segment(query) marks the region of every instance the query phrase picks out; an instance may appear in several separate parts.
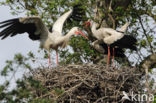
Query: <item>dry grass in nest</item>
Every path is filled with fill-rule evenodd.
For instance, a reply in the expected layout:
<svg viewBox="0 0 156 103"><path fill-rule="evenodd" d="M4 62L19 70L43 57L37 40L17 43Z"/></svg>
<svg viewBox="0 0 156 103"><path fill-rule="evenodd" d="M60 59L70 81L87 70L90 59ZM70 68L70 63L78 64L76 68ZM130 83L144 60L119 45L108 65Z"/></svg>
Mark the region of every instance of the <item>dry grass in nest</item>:
<svg viewBox="0 0 156 103"><path fill-rule="evenodd" d="M121 69L111 69L113 68L106 69L106 67L102 65L89 64L85 64L81 65L77 65L59 66L57 68L47 69L49 68L40 69L36 69L38 70L32 72L33 76L34 79L37 80L41 81L42 85L50 92L45 94L40 94L40 96L36 98L49 98L53 101L57 103L114 103L112 102L117 103L122 102L121 99L123 95L122 91L128 92L132 91L134 92L138 92L141 87L140 81L141 75L137 70L136 68L124 67ZM129 102L124 102L127 103Z"/></svg>

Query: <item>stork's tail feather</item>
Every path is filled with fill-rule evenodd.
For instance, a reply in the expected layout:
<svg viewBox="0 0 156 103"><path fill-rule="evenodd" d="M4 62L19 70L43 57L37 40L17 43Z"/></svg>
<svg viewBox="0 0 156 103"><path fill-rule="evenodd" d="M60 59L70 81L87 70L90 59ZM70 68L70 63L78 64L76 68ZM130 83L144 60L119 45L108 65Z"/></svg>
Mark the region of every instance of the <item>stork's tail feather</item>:
<svg viewBox="0 0 156 103"><path fill-rule="evenodd" d="M136 45L137 41L136 38L130 35L124 35L123 38L122 38L114 43L112 44L118 46L122 48L127 48L133 50L137 50Z"/></svg>

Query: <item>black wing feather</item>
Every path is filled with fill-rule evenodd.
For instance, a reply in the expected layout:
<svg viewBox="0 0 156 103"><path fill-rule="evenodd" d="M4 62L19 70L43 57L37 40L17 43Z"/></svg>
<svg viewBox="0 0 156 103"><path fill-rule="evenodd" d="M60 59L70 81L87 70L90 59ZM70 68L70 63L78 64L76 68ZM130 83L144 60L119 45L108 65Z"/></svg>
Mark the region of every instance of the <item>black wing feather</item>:
<svg viewBox="0 0 156 103"><path fill-rule="evenodd" d="M115 50L115 57L126 57L124 53L124 50L121 48L120 47L116 48L112 45L110 45L110 54L113 55L113 46ZM104 49L104 51L105 49L104 54L108 54L108 48L107 44L103 43L101 44L100 44Z"/></svg>
<svg viewBox="0 0 156 103"><path fill-rule="evenodd" d="M0 32L0 38L1 36L3 40L4 39L9 36L13 37L14 36L18 34L21 34L27 32L29 34L29 38L33 40L38 40L40 39L40 35L38 34L39 35L35 35L35 32L37 28L36 29L35 23L25 23L25 24L19 21L20 18L14 18L16 19L5 20L7 21L0 22L0 28L6 28L4 29Z"/></svg>
<svg viewBox="0 0 156 103"><path fill-rule="evenodd" d="M73 6L73 11L70 18L68 18L68 20L69 22L73 20L78 21L78 22L81 21L86 21L84 20L85 14L85 10L82 6L82 4L77 4Z"/></svg>
<svg viewBox="0 0 156 103"><path fill-rule="evenodd" d="M10 22L6 23L0 26L0 28L6 27L7 26L13 24L13 22Z"/></svg>
<svg viewBox="0 0 156 103"><path fill-rule="evenodd" d="M85 10L82 6L82 4L78 4L74 6L73 9L72 18L77 21L84 21L85 14Z"/></svg>
<svg viewBox="0 0 156 103"><path fill-rule="evenodd" d="M127 48L133 50L137 50L136 45L137 41L136 38L130 35L124 35L123 38L120 39L112 44L113 46L117 46L121 48Z"/></svg>
<svg viewBox="0 0 156 103"><path fill-rule="evenodd" d="M9 34L13 32L15 28L14 25L12 25L8 27L0 33L0 36L4 36L1 38L4 39L8 36L11 35Z"/></svg>
<svg viewBox="0 0 156 103"><path fill-rule="evenodd" d="M11 19L1 22L0 23L0 24L4 24L5 23L18 21L19 18L13 18L15 19Z"/></svg>

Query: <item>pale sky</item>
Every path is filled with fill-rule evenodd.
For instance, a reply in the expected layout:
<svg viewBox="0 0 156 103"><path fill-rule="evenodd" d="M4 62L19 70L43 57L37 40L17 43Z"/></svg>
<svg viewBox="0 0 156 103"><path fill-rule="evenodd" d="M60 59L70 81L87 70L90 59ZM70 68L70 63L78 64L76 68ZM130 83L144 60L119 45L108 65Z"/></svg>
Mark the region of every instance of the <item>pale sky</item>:
<svg viewBox="0 0 156 103"><path fill-rule="evenodd" d="M24 33L26 34L18 34L18 35L13 37L9 37L3 40L0 40L0 67L3 68L1 67L5 66L5 61L10 59L14 59L13 58L16 53L23 53L21 54L25 55L30 51L35 52L33 53L37 52L37 51L39 47L39 42L37 41L33 41L28 38L28 34ZM0 12L1 16L0 17L0 21L4 21L5 20L14 18L19 17L21 17L25 15L23 14L22 14L18 16L12 16L10 13L9 7L5 6L0 6ZM1 28L0 30L1 32Z"/></svg>
<svg viewBox="0 0 156 103"><path fill-rule="evenodd" d="M3 40L0 39L0 71L2 70L5 65L5 61L7 60L11 60L13 59L15 54L20 53L21 53L21 54L26 56L29 52L30 51L31 51L36 54L37 54L37 51L39 47L39 42L37 41L33 41L29 39L27 34L26 33L24 34L20 34L17 36L13 37L9 37ZM5 6L0 6L0 22L5 20L14 18L18 17L22 17L25 15L23 14L22 14L18 16L13 16L11 15L9 7ZM15 87L17 85L14 83L18 78L22 77L23 72L20 72L15 74L15 78L12 79L11 84L11 88L8 89L10 89ZM3 84L6 79L9 80L12 75L12 74L7 78L0 77L0 84ZM1 32L1 28L0 30Z"/></svg>

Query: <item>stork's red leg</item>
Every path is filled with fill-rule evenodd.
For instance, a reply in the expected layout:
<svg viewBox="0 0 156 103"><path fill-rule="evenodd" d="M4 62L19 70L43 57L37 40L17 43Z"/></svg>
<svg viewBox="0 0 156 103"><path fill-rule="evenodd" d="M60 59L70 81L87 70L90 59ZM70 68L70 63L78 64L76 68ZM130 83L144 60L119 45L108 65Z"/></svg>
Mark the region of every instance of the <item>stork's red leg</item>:
<svg viewBox="0 0 156 103"><path fill-rule="evenodd" d="M49 57L49 68L51 65L51 59L50 52L48 53Z"/></svg>
<svg viewBox="0 0 156 103"><path fill-rule="evenodd" d="M51 63L51 58L49 54L49 66Z"/></svg>
<svg viewBox="0 0 156 103"><path fill-rule="evenodd" d="M109 64L110 62L110 46L108 47L109 51Z"/></svg>
<svg viewBox="0 0 156 103"><path fill-rule="evenodd" d="M109 67L109 63L110 55L110 46L108 46L108 51L107 64L107 69Z"/></svg>
<svg viewBox="0 0 156 103"><path fill-rule="evenodd" d="M113 65L114 67L114 63L115 53L115 48L113 48Z"/></svg>
<svg viewBox="0 0 156 103"><path fill-rule="evenodd" d="M57 50L56 52L57 59L57 63L59 66L58 54Z"/></svg>

